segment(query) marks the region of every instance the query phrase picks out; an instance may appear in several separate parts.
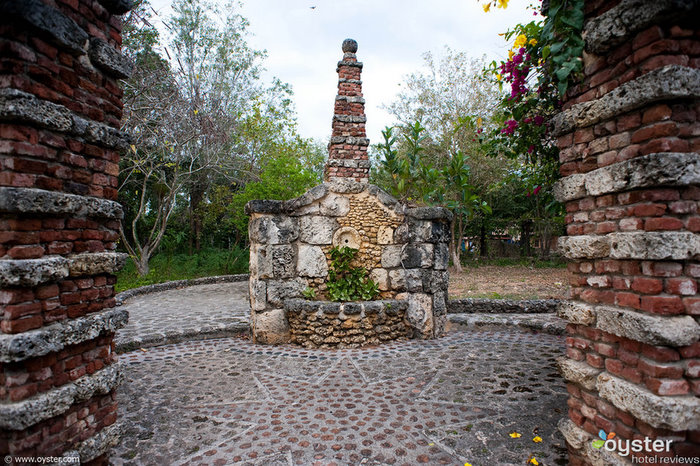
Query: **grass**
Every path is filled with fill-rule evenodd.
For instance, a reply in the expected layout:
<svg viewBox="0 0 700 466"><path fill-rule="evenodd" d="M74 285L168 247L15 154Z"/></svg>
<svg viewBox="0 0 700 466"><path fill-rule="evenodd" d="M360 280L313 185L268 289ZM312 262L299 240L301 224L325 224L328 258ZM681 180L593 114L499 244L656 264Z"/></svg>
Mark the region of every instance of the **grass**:
<svg viewBox="0 0 700 466"><path fill-rule="evenodd" d="M462 261L464 266L475 268L485 265L500 266L522 266L538 268L566 268L566 262L559 259L542 260L534 257L512 258L502 257L504 258L480 258L476 260L470 258Z"/></svg>
<svg viewBox="0 0 700 466"><path fill-rule="evenodd" d="M149 273L143 277L139 276L133 262L129 259L126 265L117 275L116 291L121 292L133 288L170 281L231 274L248 273L248 249L221 250L217 249L206 249L192 255L184 254L171 254L161 253L151 257Z"/></svg>

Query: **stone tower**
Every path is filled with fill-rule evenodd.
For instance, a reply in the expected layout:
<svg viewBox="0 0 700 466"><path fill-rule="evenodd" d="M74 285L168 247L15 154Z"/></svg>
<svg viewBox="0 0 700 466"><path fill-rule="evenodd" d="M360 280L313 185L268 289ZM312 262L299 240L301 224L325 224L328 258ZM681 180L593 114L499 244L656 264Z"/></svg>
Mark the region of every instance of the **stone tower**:
<svg viewBox="0 0 700 466"><path fill-rule="evenodd" d="M362 95L362 88L361 73L363 64L357 61L356 53L358 48L357 42L352 39L347 39L342 43L343 59L338 64L337 71L339 76L338 85L338 93L335 100L331 140L329 146L329 157L325 168L324 181L331 181L341 178L351 179L363 183L367 183L369 178L370 163L366 152L370 139L366 138L364 105L365 101Z"/></svg>
<svg viewBox="0 0 700 466"><path fill-rule="evenodd" d="M448 275L447 268L452 215L448 210L438 207L408 208L377 187L368 183L370 164L367 153L369 141L366 137L364 107L360 77L362 64L356 60L357 42L348 38L342 44L343 58L338 64L339 82L335 102L328 162L325 168L324 183L311 189L298 198L286 201L256 200L245 205L249 215L251 324L253 337L257 343L276 344L291 342L309 347L358 346L400 338L434 338L440 336L445 328ZM322 298L327 289L331 248L344 246L358 250L352 266L365 268L380 291L379 300L345 303L301 300L310 293Z"/></svg>

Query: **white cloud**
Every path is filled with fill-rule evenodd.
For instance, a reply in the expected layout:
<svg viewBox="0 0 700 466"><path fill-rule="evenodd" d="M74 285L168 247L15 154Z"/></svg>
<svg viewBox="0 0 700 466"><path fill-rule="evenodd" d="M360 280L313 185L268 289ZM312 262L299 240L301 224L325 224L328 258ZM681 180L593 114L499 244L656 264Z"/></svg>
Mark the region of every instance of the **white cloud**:
<svg viewBox="0 0 700 466"><path fill-rule="evenodd" d="M534 19L532 11L525 8L529 2L512 0L507 10L492 9L491 13L484 13L479 3L474 0L246 0L240 13L250 21L250 46L268 51L265 78L275 77L292 85L301 135L324 140L330 136L332 112L337 83L336 62L342 58L341 43L348 36L359 42L358 59L364 62L363 84L366 106L368 135L373 143L381 141L380 130L393 123L392 117L378 107L392 101L404 76L421 68L423 64L422 54L428 51L438 55L445 45L475 57L486 55L489 60L504 58L508 45L498 34L520 22L528 22ZM170 13L169 0L152 0L153 7L163 15Z"/></svg>

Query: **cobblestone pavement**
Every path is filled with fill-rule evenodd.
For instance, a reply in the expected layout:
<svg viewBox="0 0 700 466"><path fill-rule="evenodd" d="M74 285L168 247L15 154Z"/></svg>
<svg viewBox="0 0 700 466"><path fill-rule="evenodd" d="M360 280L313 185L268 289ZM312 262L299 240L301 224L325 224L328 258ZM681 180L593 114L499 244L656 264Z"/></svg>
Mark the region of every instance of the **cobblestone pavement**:
<svg viewBox="0 0 700 466"><path fill-rule="evenodd" d="M125 327L117 332L116 339L117 350L121 352L139 348L189 340L228 336L248 330L249 326L248 281L209 284L193 286L136 296L125 300L123 308L129 311L129 322Z"/></svg>
<svg viewBox="0 0 700 466"><path fill-rule="evenodd" d="M508 328L499 331L455 330L439 340L394 342L380 347L337 350L308 350L291 346L257 346L240 337L174 344L121 355L126 364L126 380L118 394L121 418L125 431L120 445L112 453L113 464L253 464L257 465L294 464L457 464L488 465L523 464L533 455L541 465L566 464L564 443L555 425L566 413L566 389L554 366L554 359L563 353L563 337ZM186 293L172 298L171 305L182 303ZM519 438L510 438L513 431L523 435ZM537 435L543 442L532 442Z"/></svg>

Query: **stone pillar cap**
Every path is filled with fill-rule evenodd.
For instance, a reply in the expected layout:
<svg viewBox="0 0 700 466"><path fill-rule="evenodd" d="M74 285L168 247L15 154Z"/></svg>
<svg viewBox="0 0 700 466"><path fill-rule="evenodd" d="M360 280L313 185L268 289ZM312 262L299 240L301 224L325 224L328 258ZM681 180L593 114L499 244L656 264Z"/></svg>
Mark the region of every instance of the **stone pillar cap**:
<svg viewBox="0 0 700 466"><path fill-rule="evenodd" d="M356 53L358 48L358 42L353 39L348 38L343 41L342 46L342 50L343 52Z"/></svg>

